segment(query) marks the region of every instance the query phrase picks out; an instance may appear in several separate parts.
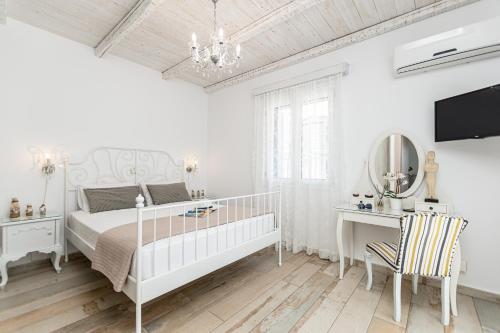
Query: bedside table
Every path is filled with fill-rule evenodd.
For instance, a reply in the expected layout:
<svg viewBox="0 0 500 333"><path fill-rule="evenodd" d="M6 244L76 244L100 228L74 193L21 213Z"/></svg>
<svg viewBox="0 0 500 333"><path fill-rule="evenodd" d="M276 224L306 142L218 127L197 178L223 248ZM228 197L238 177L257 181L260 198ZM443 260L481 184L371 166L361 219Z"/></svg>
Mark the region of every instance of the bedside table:
<svg viewBox="0 0 500 333"><path fill-rule="evenodd" d="M7 267L8 262L17 260L27 255L28 253L37 251L51 254L51 261L57 273L61 271L59 263L63 252L63 216L56 214L48 214L44 216L36 215L32 217L22 217L14 219L5 218L0 220L1 247L0 256L0 274L2 278L0 288L4 288L8 280Z"/></svg>
<svg viewBox="0 0 500 333"><path fill-rule="evenodd" d="M210 197L206 196L203 198L192 198L192 201L196 202L199 201L206 201L215 200L213 201L218 200L214 197Z"/></svg>

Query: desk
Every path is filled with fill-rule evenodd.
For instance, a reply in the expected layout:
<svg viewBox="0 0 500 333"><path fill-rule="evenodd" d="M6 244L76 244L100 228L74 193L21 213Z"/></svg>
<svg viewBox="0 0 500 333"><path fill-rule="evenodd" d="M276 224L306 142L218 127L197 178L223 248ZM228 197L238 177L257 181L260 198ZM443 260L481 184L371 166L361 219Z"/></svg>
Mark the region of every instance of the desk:
<svg viewBox="0 0 500 333"><path fill-rule="evenodd" d="M340 262L340 279L343 279L344 269L344 255L343 234L345 221L348 227L350 265L354 265L354 245L353 236L354 222L375 225L384 227L400 229L400 217L407 213L402 211L392 210L385 208L381 211L374 210L360 210L350 204L346 204L337 207L338 216L337 229L337 238ZM450 297L452 314L457 317L457 311L456 298L458 279L460 271L461 255L460 243L459 241L452 265L450 287Z"/></svg>

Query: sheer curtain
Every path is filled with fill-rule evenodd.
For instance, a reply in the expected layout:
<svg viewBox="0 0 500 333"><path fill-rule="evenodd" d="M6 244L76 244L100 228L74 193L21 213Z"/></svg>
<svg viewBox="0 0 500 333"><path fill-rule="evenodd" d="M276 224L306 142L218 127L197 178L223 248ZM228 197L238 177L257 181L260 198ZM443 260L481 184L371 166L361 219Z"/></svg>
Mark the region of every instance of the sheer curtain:
<svg viewBox="0 0 500 333"><path fill-rule="evenodd" d="M278 90L268 92L255 96L255 111L254 184L257 192L282 190L282 219L283 235L287 250L294 252L305 251L309 254L318 253L320 257L338 261L336 237L336 223L334 207L340 202L342 190L342 159L340 115L340 94L342 74L338 74L329 77Z"/></svg>

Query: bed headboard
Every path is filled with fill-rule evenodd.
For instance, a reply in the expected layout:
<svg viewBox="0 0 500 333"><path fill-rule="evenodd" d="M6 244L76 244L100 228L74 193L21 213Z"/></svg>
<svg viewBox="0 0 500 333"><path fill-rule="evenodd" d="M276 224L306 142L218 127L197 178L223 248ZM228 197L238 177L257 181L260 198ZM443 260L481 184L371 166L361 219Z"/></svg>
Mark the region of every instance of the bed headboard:
<svg viewBox="0 0 500 333"><path fill-rule="evenodd" d="M133 183L137 184L147 182L155 183L158 182L169 182L184 181L183 161L176 162L170 154L164 151L107 147L100 147L89 152L81 162L65 161L65 213L66 215L71 211L76 209L76 190L78 186L84 185L107 184Z"/></svg>

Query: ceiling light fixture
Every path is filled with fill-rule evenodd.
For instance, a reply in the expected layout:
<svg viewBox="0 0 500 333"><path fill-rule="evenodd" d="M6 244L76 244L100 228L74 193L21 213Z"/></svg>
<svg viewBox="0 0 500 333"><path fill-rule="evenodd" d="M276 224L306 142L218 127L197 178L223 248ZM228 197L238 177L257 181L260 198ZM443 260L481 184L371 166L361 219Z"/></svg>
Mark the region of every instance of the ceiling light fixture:
<svg viewBox="0 0 500 333"><path fill-rule="evenodd" d="M232 73L232 69L234 66L239 67L241 50L240 44L237 44L235 48L228 41L224 39L224 32L222 28L217 29L217 20L216 7L218 0L212 0L214 7L214 28L210 40L210 45L202 49L201 50L195 33L192 34L192 40L190 44L191 48L191 58L195 69L205 77L209 77L211 73L215 73L219 76L223 73Z"/></svg>

